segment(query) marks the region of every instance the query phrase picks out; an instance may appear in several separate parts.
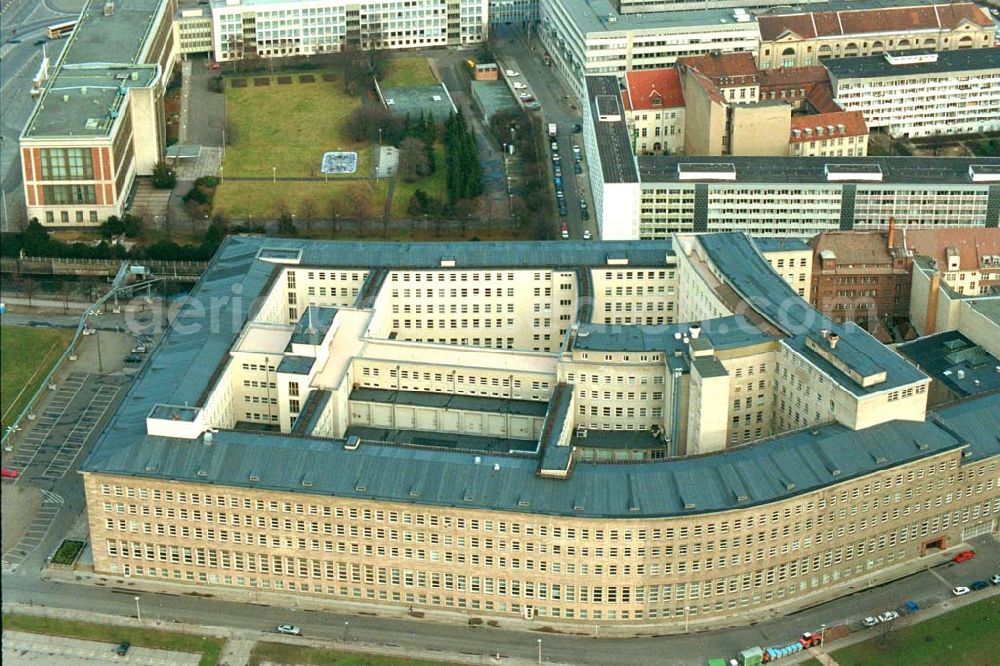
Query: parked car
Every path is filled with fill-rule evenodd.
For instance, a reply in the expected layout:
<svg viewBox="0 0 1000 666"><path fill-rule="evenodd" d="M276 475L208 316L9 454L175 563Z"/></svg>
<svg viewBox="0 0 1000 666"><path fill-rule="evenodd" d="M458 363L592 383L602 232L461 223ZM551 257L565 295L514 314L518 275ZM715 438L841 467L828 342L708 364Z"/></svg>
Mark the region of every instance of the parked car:
<svg viewBox="0 0 1000 666"><path fill-rule="evenodd" d="M560 177L562 176L562 173L560 165L555 165L554 168L554 175Z"/></svg>
<svg viewBox="0 0 1000 666"><path fill-rule="evenodd" d="M569 232L566 230L562 230L561 233L561 237L564 241L569 239Z"/></svg>
<svg viewBox="0 0 1000 666"><path fill-rule="evenodd" d="M508 77L516 77L520 75L520 73L516 71L508 69L505 72Z"/></svg>
<svg viewBox="0 0 1000 666"><path fill-rule="evenodd" d="M130 642L126 641L123 641L118 644L115 651L117 656L125 656L128 652L130 648Z"/></svg>
<svg viewBox="0 0 1000 666"><path fill-rule="evenodd" d="M985 580L978 580L970 583L969 588L974 591L977 591L985 589L989 587L989 583Z"/></svg>
<svg viewBox="0 0 1000 666"><path fill-rule="evenodd" d="M513 82L512 87L517 90L522 90L527 88L527 85L521 82Z"/></svg>
<svg viewBox="0 0 1000 666"><path fill-rule="evenodd" d="M276 629L278 633L290 635L301 636L302 634L301 630L299 627L289 624L282 624L278 625Z"/></svg>
<svg viewBox="0 0 1000 666"><path fill-rule="evenodd" d="M552 157L552 161L556 164L561 163L561 158L559 154L558 153L554 153Z"/></svg>
<svg viewBox="0 0 1000 666"><path fill-rule="evenodd" d="M96 333L96 329L94 327L90 326L85 326L82 332L82 335L86 336L93 335Z"/></svg>
<svg viewBox="0 0 1000 666"><path fill-rule="evenodd" d="M17 478L20 473L16 470L11 468L3 467L0 470L0 475L4 478Z"/></svg>
<svg viewBox="0 0 1000 666"><path fill-rule="evenodd" d="M996 574L991 577L990 582L994 585L1000 585L1000 574Z"/></svg>
<svg viewBox="0 0 1000 666"><path fill-rule="evenodd" d="M131 353L126 355L123 360L125 364L141 364L143 361L143 357L135 353Z"/></svg>
<svg viewBox="0 0 1000 666"><path fill-rule="evenodd" d="M952 592L954 596L962 596L970 592L970 588L963 586L958 586L953 588Z"/></svg>
<svg viewBox="0 0 1000 666"><path fill-rule="evenodd" d="M39 39L34 42L34 45L37 46L45 44L48 40L46 39Z"/></svg>
<svg viewBox="0 0 1000 666"><path fill-rule="evenodd" d="M558 188L562 186L562 180L560 176L555 176L554 179L555 186Z"/></svg>
<svg viewBox="0 0 1000 666"><path fill-rule="evenodd" d="M585 209L581 210L581 218L584 222L589 220L589 215L588 210Z"/></svg>
<svg viewBox="0 0 1000 666"><path fill-rule="evenodd" d="M899 613L893 610L889 610L882 613L878 616L878 620L883 623L887 622L891 622L899 617Z"/></svg>
<svg viewBox="0 0 1000 666"><path fill-rule="evenodd" d="M216 71L220 70L220 64L216 62L215 62L208 64L208 69L212 71Z"/></svg>
<svg viewBox="0 0 1000 666"><path fill-rule="evenodd" d="M144 344L138 343L131 349L131 354L145 354L148 350Z"/></svg>
<svg viewBox="0 0 1000 666"><path fill-rule="evenodd" d="M574 134L578 134L582 132L582 125L580 124L574 124L572 128L572 133Z"/></svg>
<svg viewBox="0 0 1000 666"><path fill-rule="evenodd" d="M965 550L956 555L953 560L954 562L959 563L975 558L975 552L971 550Z"/></svg>
<svg viewBox="0 0 1000 666"><path fill-rule="evenodd" d="M862 619L862 625L867 628L875 626L880 622L876 617L869 616Z"/></svg>
<svg viewBox="0 0 1000 666"><path fill-rule="evenodd" d="M582 174L582 168L581 164L578 161L574 163L573 168L573 172L576 174Z"/></svg>
<svg viewBox="0 0 1000 666"><path fill-rule="evenodd" d="M586 229L583 233L583 239L586 240L590 240L592 239L592 235L590 231Z"/></svg>
<svg viewBox="0 0 1000 666"><path fill-rule="evenodd" d="M551 141L550 144L550 149L553 153L557 153L558 151L558 143L555 141Z"/></svg>
<svg viewBox="0 0 1000 666"><path fill-rule="evenodd" d="M10 44L19 44L23 41L19 38L15 37L8 40L9 45Z"/></svg>
<svg viewBox="0 0 1000 666"><path fill-rule="evenodd" d="M574 144L572 146L572 151L574 155L574 157L579 157L581 154L581 150L579 146L580 145Z"/></svg>

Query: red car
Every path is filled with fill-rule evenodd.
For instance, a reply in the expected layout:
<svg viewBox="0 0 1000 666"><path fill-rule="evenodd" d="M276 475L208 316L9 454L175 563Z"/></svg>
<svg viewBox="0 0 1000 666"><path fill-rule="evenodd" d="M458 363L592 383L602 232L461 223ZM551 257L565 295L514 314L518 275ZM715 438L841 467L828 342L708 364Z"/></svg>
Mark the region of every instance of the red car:
<svg viewBox="0 0 1000 666"><path fill-rule="evenodd" d="M7 478L18 478L18 471L14 469L4 467L0 469L0 476Z"/></svg>
<svg viewBox="0 0 1000 666"><path fill-rule="evenodd" d="M961 552L953 558L953 561L958 563L966 561L975 558L975 552L971 550L967 550Z"/></svg>

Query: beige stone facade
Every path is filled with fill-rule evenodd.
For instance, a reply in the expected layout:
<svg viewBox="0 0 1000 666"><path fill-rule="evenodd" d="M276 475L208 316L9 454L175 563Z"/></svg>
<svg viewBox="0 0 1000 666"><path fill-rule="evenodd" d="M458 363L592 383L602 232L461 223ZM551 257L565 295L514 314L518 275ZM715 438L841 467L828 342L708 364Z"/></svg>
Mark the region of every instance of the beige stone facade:
<svg viewBox="0 0 1000 666"><path fill-rule="evenodd" d="M699 516L609 520L439 507L198 484L87 473L84 478L95 570L110 575L204 585L289 592L335 603L344 601L450 611L473 616L534 618L545 623L625 623L679 629L685 618L740 621L782 601L792 608L805 606L820 594L865 583L866 577L915 560L937 547L950 547L975 534L996 530L999 502L996 457L965 464L959 449L769 504Z"/></svg>

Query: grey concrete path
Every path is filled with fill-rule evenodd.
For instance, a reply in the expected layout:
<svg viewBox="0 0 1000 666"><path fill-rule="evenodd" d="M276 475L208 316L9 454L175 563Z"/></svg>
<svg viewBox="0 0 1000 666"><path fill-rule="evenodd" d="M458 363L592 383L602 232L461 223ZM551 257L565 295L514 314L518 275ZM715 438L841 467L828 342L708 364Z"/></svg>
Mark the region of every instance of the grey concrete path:
<svg viewBox="0 0 1000 666"><path fill-rule="evenodd" d="M104 664L125 663L138 666L173 666L196 665L200 662L201 654L179 652L132 646L124 657L120 657L115 653L118 644L15 631L3 631L3 662L5 666L49 665L57 663L61 666L85 666L91 664Z"/></svg>
<svg viewBox="0 0 1000 666"><path fill-rule="evenodd" d="M245 638L234 636L227 640L218 662L219 666L244 666L250 662L250 658L257 643L256 638Z"/></svg>

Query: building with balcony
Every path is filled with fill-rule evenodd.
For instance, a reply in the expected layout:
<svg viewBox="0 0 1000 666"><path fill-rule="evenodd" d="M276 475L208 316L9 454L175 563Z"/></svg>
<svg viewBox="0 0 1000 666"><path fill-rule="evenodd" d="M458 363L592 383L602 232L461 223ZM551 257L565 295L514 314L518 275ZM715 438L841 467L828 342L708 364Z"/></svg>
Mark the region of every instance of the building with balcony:
<svg viewBox="0 0 1000 666"><path fill-rule="evenodd" d="M27 216L49 226L96 226L112 215L123 215L137 175L149 175L163 155L166 135L162 96L171 78L177 51L172 26L175 4L172 0L134 0L124 5L88 0L19 138L20 155ZM116 54L110 63L109 53Z"/></svg>
<svg viewBox="0 0 1000 666"><path fill-rule="evenodd" d="M219 62L259 57L266 58L334 53L347 49L399 49L456 46L481 42L486 37L488 20L488 0L419 0L404 7L392 2L380 0L354 4L341 0L214 0L212 7L213 34L215 59Z"/></svg>
<svg viewBox="0 0 1000 666"><path fill-rule="evenodd" d="M824 63L830 73L833 98L843 109L862 112L869 128L882 128L895 137L921 137L952 134L977 134L1000 131L1000 49L989 47L954 51L897 51L876 56L835 59Z"/></svg>
<svg viewBox="0 0 1000 666"><path fill-rule="evenodd" d="M429 611L570 628L613 624L624 632L675 631L704 622L744 622L747 613L788 612L842 591L868 576L891 578L924 566L924 557L996 528L998 443L995 436L996 393L926 412L928 377L852 323L838 324L811 310L744 234L707 234L640 242L376 244L228 237L172 327L154 350L82 466L95 571L135 585L164 580L205 588L299 595L308 604ZM220 306L212 320L188 317L206 297Z"/></svg>

